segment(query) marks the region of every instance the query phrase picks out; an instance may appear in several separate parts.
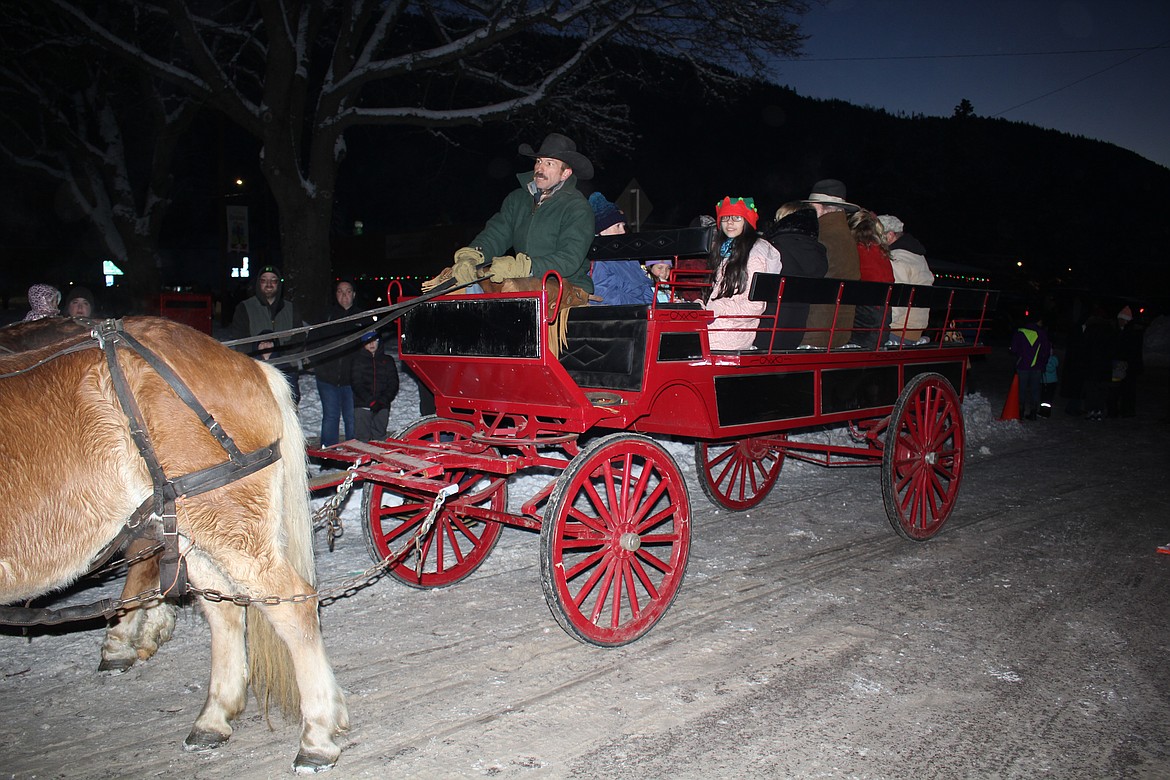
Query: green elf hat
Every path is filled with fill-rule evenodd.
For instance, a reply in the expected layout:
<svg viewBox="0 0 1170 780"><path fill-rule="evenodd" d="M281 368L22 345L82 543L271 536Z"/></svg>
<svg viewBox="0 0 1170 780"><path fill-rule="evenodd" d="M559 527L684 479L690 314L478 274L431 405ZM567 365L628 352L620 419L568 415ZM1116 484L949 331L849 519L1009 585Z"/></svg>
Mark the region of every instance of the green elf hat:
<svg viewBox="0 0 1170 780"><path fill-rule="evenodd" d="M758 223L758 212L753 198L732 198L729 195L716 204L716 214L720 220L726 216L741 216L755 229Z"/></svg>

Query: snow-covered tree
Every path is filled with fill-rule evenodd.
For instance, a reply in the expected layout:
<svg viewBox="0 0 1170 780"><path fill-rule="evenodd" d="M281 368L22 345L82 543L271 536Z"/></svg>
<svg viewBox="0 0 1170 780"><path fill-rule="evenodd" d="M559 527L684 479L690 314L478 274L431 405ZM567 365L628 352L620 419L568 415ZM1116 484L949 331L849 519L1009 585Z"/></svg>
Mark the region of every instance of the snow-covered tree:
<svg viewBox="0 0 1170 780"><path fill-rule="evenodd" d="M279 211L281 244L289 292L310 313L330 277L329 234L338 169L346 154L345 131L359 124L413 125L441 132L443 128L514 119L539 106L601 133L622 133L620 108L606 102L605 78L637 79L638 74L605 73L593 59L605 43L624 44L669 54L710 79L766 72L776 57L793 55L801 44L795 21L807 5L801 0L225 0L24 0L52 10L122 61L133 63L228 116L260 142L262 170ZM585 82L579 75L592 66L594 77Z"/></svg>
<svg viewBox="0 0 1170 780"><path fill-rule="evenodd" d="M56 185L79 217L91 226L101 253L92 260L113 259L124 271L131 296L140 303L159 290L157 235L171 200L171 170L176 142L197 111L193 99L151 76L147 71L116 60L82 56L87 44L73 33L53 24L53 20L34 11L31 15L11 14L4 20L2 42L7 54L0 65L0 92L7 108L0 115L0 155L8 164Z"/></svg>

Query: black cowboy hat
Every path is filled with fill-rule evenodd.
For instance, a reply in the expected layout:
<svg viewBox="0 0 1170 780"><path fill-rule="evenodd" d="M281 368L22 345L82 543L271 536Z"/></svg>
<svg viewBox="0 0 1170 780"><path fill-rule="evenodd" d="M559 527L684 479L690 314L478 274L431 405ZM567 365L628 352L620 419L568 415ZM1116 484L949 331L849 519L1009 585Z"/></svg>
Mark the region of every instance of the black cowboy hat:
<svg viewBox="0 0 1170 780"><path fill-rule="evenodd" d="M584 180L592 179L594 174L593 165L585 156L577 151L576 144L567 136L557 133L549 133L542 142L539 150L534 151L531 145L522 143L519 147L519 153L524 156L535 158L540 157L552 158L562 161L572 169L579 179Z"/></svg>

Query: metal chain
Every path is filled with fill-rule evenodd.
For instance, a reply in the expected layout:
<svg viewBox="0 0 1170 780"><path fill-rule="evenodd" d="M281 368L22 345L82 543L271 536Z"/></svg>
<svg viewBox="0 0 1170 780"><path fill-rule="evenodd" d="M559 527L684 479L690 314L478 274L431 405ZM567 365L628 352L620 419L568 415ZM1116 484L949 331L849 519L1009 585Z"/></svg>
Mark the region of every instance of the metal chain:
<svg viewBox="0 0 1170 780"><path fill-rule="evenodd" d="M408 553L412 546L419 557L416 572L421 571L421 540L431 529L447 497L457 492L458 486L453 484L445 487L437 493L427 516L419 528L405 543L399 551L388 556L378 563L359 574L328 588L319 589L316 593L304 593L286 597L273 596L253 597L242 594L225 594L217 590L189 587L188 591L212 603L227 602L237 606L262 605L277 605L283 603L301 603L317 599L323 606L354 594L370 582L400 562ZM118 610L133 607L160 597L160 588L153 588L126 599L114 601L111 608Z"/></svg>
<svg viewBox="0 0 1170 780"><path fill-rule="evenodd" d="M113 561L94 571L88 576L93 577L99 577L117 570L126 569L135 564L149 559L157 555L163 551L164 547L163 543L158 543L129 558L123 558Z"/></svg>
<svg viewBox="0 0 1170 780"><path fill-rule="evenodd" d="M346 476L342 483L337 486L335 494L326 499L322 505L313 515L314 531L327 527L328 550L333 553L335 546L335 541L344 535L344 526L340 514L340 509L352 488L359 465L356 461L348 467Z"/></svg>

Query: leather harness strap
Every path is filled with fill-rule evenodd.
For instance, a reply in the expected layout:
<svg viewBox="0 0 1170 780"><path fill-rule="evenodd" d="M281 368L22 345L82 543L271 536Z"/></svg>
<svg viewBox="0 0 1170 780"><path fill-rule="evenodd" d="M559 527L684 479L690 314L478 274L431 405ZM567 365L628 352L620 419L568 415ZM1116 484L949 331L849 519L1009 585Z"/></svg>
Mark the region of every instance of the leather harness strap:
<svg viewBox="0 0 1170 780"><path fill-rule="evenodd" d="M153 492L132 514L118 534L98 555L94 568L102 565L114 552L132 539L149 534L155 538L154 528L161 522L163 551L160 560L160 597L179 597L187 591L186 566L178 545L176 500L211 491L252 474L280 459L279 440L249 453L243 453L176 373L155 353L125 331L121 320L105 320L91 333L95 342L82 342L34 364L40 366L54 358L84 348L99 346L105 355L115 393L128 420L131 436L151 475ZM229 456L227 461L169 480L160 463L144 423L141 411L118 359L119 343L131 349L165 380L178 397L192 410ZM0 607L0 624L21 625L48 625L100 617L110 618L122 608L116 599L104 599L91 604L54 609L42 608Z"/></svg>

